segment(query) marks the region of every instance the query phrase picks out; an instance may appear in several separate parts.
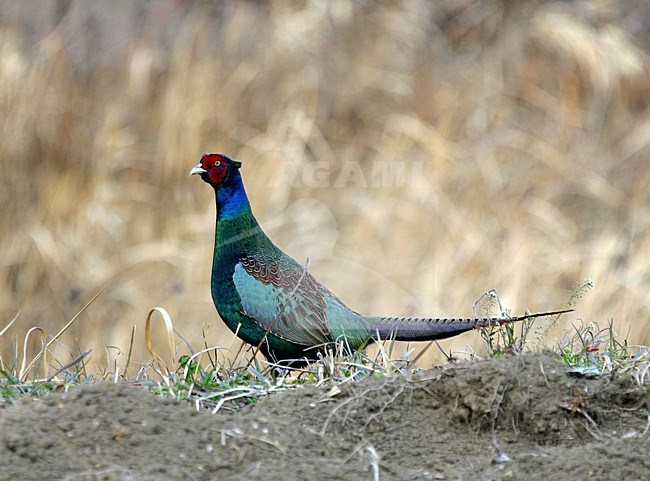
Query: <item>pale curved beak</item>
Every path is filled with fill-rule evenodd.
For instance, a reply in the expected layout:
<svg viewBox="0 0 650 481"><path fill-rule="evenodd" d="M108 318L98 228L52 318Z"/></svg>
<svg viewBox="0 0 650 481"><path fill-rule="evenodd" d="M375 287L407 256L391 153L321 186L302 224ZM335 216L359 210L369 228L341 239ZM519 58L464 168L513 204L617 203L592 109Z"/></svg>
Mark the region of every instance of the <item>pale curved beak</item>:
<svg viewBox="0 0 650 481"><path fill-rule="evenodd" d="M208 171L203 168L201 163L198 164L192 168L189 175L191 176L196 174L200 174L207 173L207 172Z"/></svg>

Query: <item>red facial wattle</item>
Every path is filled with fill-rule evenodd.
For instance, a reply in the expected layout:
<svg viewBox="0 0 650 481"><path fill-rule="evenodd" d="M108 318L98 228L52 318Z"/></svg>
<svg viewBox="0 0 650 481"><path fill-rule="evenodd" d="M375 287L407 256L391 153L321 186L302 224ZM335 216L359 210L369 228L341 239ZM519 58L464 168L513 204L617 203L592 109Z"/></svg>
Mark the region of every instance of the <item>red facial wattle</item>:
<svg viewBox="0 0 650 481"><path fill-rule="evenodd" d="M217 184L221 183L225 177L227 172L227 165L222 163L220 165L211 167L208 171L209 178L212 183Z"/></svg>
<svg viewBox="0 0 650 481"><path fill-rule="evenodd" d="M223 156L216 154L207 154L200 160L203 167L207 172L211 183L218 184L223 181L227 173L228 165Z"/></svg>

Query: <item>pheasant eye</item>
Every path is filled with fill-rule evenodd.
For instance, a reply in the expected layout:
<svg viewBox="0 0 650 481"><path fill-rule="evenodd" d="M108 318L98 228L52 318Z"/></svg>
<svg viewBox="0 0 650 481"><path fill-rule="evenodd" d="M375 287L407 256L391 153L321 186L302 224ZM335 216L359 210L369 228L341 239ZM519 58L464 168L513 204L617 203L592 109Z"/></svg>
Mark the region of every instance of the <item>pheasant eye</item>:
<svg viewBox="0 0 650 481"><path fill-rule="evenodd" d="M221 162L220 161L216 161L214 165L214 166L218 166L217 167L221 165Z"/></svg>

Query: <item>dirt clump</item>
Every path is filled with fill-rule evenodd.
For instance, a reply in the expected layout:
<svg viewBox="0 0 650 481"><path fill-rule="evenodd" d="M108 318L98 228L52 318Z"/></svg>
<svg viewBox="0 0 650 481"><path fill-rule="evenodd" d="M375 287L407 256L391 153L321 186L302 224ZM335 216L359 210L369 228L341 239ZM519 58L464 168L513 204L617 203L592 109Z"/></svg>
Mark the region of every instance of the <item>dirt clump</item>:
<svg viewBox="0 0 650 481"><path fill-rule="evenodd" d="M166 400L126 384L101 384L79 387L64 395L52 395L37 401L27 401L0 411L0 481L19 479L147 480L160 479L281 479L285 480L378 479L548 479L560 473L574 479L650 479L650 392L627 375L585 377L572 375L548 354L537 354L447 367L396 378L370 378L359 383L293 390L271 397L234 414L198 412L187 403Z"/></svg>

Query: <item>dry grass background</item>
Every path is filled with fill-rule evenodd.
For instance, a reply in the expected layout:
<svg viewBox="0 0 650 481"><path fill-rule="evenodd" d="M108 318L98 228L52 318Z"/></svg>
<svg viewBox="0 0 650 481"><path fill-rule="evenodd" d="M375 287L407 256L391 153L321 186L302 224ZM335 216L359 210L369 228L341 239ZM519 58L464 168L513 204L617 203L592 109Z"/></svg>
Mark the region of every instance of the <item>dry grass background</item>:
<svg viewBox="0 0 650 481"><path fill-rule="evenodd" d="M0 2L1 234L0 329L20 311L18 321L0 338L0 354L6 363L31 326L40 325L53 335L104 285L109 287L54 347L61 359L92 347L95 361L103 365L105 345L127 349L132 326L137 325L136 358L144 362L143 322L149 309L160 304L170 312L177 330L198 348L204 323L210 344L229 346L233 338L217 317L208 292L215 212L212 190L187 174L203 152L222 151L242 160L245 182L257 217L274 241L301 262L310 256L313 273L352 307L365 313L417 315L470 315L476 298L495 287L513 313L559 307L574 284L590 276L597 286L565 320L605 323L612 318L618 331L636 343L649 343L650 239L650 9L645 1L523 2L474 1L332 2L94 2ZM477 333L443 343L448 349L481 344ZM406 181L376 177L378 170L397 167ZM316 183L313 168L331 175Z"/></svg>

